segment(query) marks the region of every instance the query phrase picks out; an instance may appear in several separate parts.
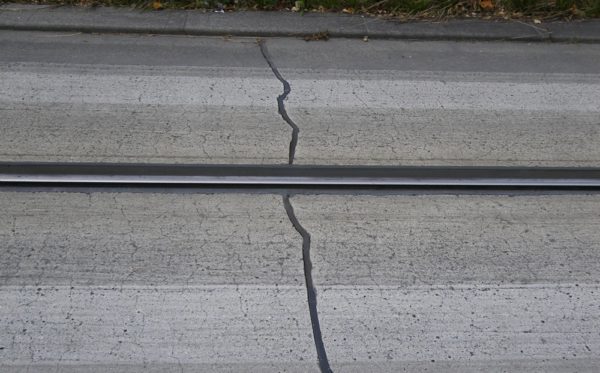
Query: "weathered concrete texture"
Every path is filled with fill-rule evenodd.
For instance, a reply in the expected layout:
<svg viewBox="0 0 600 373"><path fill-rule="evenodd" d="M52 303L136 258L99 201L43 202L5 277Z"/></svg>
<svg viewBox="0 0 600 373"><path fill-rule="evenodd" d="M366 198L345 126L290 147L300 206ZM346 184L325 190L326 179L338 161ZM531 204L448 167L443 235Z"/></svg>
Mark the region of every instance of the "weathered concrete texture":
<svg viewBox="0 0 600 373"><path fill-rule="evenodd" d="M129 69L130 75L126 75L127 68L112 66L104 68L58 68L52 72L30 72L0 71L0 102L2 106L2 160L45 160L156 162L219 163L286 163L286 149L290 133L275 110L275 98L280 88L277 81L269 77L258 78L222 76L218 77L169 75L143 69Z"/></svg>
<svg viewBox="0 0 600 373"><path fill-rule="evenodd" d="M480 75L484 80L487 75L482 73L525 73L540 74L598 74L600 69L596 62L600 56L600 44L571 44L488 42L474 42L371 40L367 42L350 39L334 39L318 42L308 42L292 38L268 38L268 46L274 59L281 71L291 78L296 70L309 70L320 77L336 70L353 70L357 79L372 70L383 70L409 73L414 71L427 72L464 72L474 76ZM383 79L394 78L389 76Z"/></svg>
<svg viewBox="0 0 600 373"><path fill-rule="evenodd" d="M289 108L334 108L359 111L366 111L382 109L436 109L509 110L553 111L558 109L564 111L579 111L600 113L600 106L596 98L600 93L600 84L575 83L543 81L538 83L516 82L523 77L515 76L502 76L493 82L481 81L465 81L461 78L450 81L425 79L413 72L413 79L399 80L386 79L390 74L381 74L380 79L374 80L352 79L355 75L350 72L340 72L337 79L325 80L306 80L294 81L294 97L289 99Z"/></svg>
<svg viewBox="0 0 600 373"><path fill-rule="evenodd" d="M499 196L482 195L460 196L442 195L406 196L296 196L292 198L298 219L312 236L313 278L318 291L318 305L324 339L334 370L353 371L423 371L440 370L456 372L471 371L545 371L558 372L593 371L600 361L600 270L597 265L600 259L600 235L596 227L600 224L600 197L595 195Z"/></svg>
<svg viewBox="0 0 600 373"><path fill-rule="evenodd" d="M315 372L314 364L301 362L292 365L283 363L242 362L244 363L216 364L193 364L189 363L175 364L161 364L149 363L145 365L132 365L122 364L118 365L92 364L62 365L57 369L56 364L50 365L35 364L27 367L21 366L3 366L3 372L10 373L25 373L33 371L44 373L53 373L57 372L62 373L97 372L106 373L136 373L140 372L149 373L171 373L216 372L220 373L231 372L253 373L270 372L288 372L292 373Z"/></svg>
<svg viewBox="0 0 600 373"><path fill-rule="evenodd" d="M304 43L274 39L269 46L275 61L292 88L287 104L287 111L300 128L296 164L358 164L455 165L598 166L600 158L596 144L600 143L600 105L596 97L600 97L600 68L592 62L600 58L600 49L594 45L585 51L581 46L533 45L502 43L402 42L378 41L367 43L345 40L336 40L325 43Z"/></svg>
<svg viewBox="0 0 600 373"><path fill-rule="evenodd" d="M23 371L29 366L37 371L114 371L141 372L149 369L170 371L229 370L239 367L243 371L311 371L317 367L307 307L302 265L301 242L286 216L279 196L106 193L38 193L2 192L0 196L1 215L0 220L0 299L0 371Z"/></svg>
<svg viewBox="0 0 600 373"><path fill-rule="evenodd" d="M234 106L243 107L247 106L272 107L281 84L269 77L263 78L236 77L228 76L228 72L220 72L218 77L203 76L202 71L194 77L193 73L172 76L168 72L161 74L160 70L118 66L102 67L75 66L71 68L58 67L49 72L48 66L40 67L41 71L35 71L37 66L23 66L27 71L16 71L11 65L0 70L1 91L0 100L5 106L12 103L20 103L25 101L30 104L45 103L84 104L120 104L144 106L149 105L165 105L167 110L170 105L186 105L199 107L218 106L224 108Z"/></svg>
<svg viewBox="0 0 600 373"><path fill-rule="evenodd" d="M310 371L316 369L303 281L300 240L285 215L280 196L120 193L3 192L0 196L2 257L0 264L0 341L1 371L95 371ZM600 362L600 277L599 195L562 195L538 196L447 195L345 196L294 196L291 200L300 222L312 236L313 278L317 287L318 307L325 346L335 371L432 371L470 372L481 371L593 372Z"/></svg>
<svg viewBox="0 0 600 373"><path fill-rule="evenodd" d="M350 73L338 73L338 80L292 80L292 92L288 105L288 114L295 119L301 130L297 152L297 164L393 164L408 165L475 164L541 166L600 166L600 156L597 145L600 141L600 106L596 97L600 97L600 84L555 82L543 78L539 83L518 82L522 77L509 75L494 78L498 81L433 80L429 76L419 79L419 73L413 73L411 80L384 80L399 74L381 73L377 80L355 79L355 74Z"/></svg>
<svg viewBox="0 0 600 373"><path fill-rule="evenodd" d="M228 42L218 39L191 40L184 37L148 37L124 36L112 38L100 35L59 38L51 35L8 33L0 38L5 51L0 58L0 124L0 161L60 161L190 163L286 163L290 131L277 113L275 100L282 88L262 58L254 41Z"/></svg>
<svg viewBox="0 0 600 373"><path fill-rule="evenodd" d="M334 371L357 372L436 371L462 372L467 371L518 372L594 372L600 362L600 313L599 286L579 287L571 284L563 286L552 285L538 286L458 288L420 288L321 287L319 294L319 310L325 343Z"/></svg>
<svg viewBox="0 0 600 373"><path fill-rule="evenodd" d="M575 22L551 22L543 26L550 32L551 37L555 40L569 41L574 42L597 41L600 39L600 22L593 20L582 20Z"/></svg>
<svg viewBox="0 0 600 373"><path fill-rule="evenodd" d="M186 163L231 164L239 163L264 164L285 163L290 131L282 125L281 118L273 114L273 109L266 107L240 107L236 110L215 106L150 105L98 104L44 104L12 104L6 108L0 108L0 159L12 161L49 161Z"/></svg>
<svg viewBox="0 0 600 373"><path fill-rule="evenodd" d="M171 287L146 285L120 288L74 287L1 287L0 294L3 300L0 319L1 329L0 345L4 346L0 367L3 372L12 365L26 366L37 372L36 366L54 365L48 371L60 371L78 368L82 371L103 372L112 365L130 365L129 371L145 372L147 366L162 365L174 371L223 370L237 364L250 364L241 371L258 371L256 365L267 371L296 370L316 371L312 356L314 348L311 343L310 323L307 319L305 291L300 287L250 286L182 286Z"/></svg>
<svg viewBox="0 0 600 373"><path fill-rule="evenodd" d="M411 165L496 166L586 166L597 167L600 163L600 114L585 112L509 110L429 109L374 109L364 106L358 110L343 110L332 108L309 108L287 110L302 127L296 158L298 164Z"/></svg>
<svg viewBox="0 0 600 373"><path fill-rule="evenodd" d="M600 223L600 195L497 196L489 195L424 195L419 196L296 196L292 198L298 219L313 237L312 256L316 264L314 273L322 285L350 285L387 286L476 284L587 283L600 284L600 268L596 264L600 259L600 232L597 228Z"/></svg>
<svg viewBox="0 0 600 373"><path fill-rule="evenodd" d="M599 166L600 162L600 106L596 97L600 96L599 46L512 43L361 41L337 39L326 42L307 43L301 40L272 38L265 42L271 56L293 89L285 103L288 114L301 129L295 163L304 164ZM5 32L0 35L3 52L0 56L0 160L211 163L287 163L290 129L277 113L276 98L283 90L252 39L199 38L170 36L86 35Z"/></svg>
<svg viewBox="0 0 600 373"><path fill-rule="evenodd" d="M2 237L1 282L2 286L55 285L125 286L130 285L258 285L262 284L304 286L304 280L298 238L281 207L281 197L277 196L120 193L36 193L2 192L0 196L0 209L4 212L0 218L0 233Z"/></svg>
<svg viewBox="0 0 600 373"><path fill-rule="evenodd" d="M5 63L16 62L71 64L154 66L169 67L162 72L177 72L179 67L213 67L220 71L222 76L239 75L234 72L225 73L225 69L244 68L254 68L265 73L270 72L256 46L256 38L195 37L156 35L98 34L65 33L13 31L3 31L0 35L0 42L3 48L0 60Z"/></svg>

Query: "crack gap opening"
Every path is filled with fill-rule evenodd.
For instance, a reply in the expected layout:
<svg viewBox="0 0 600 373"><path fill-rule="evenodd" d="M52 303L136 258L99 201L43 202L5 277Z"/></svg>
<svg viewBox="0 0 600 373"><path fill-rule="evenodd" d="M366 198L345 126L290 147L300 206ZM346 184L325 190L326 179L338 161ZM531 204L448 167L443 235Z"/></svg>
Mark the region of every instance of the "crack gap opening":
<svg viewBox="0 0 600 373"><path fill-rule="evenodd" d="M312 263L310 257L311 236L305 228L301 225L296 216L292 205L290 201L290 194L283 195L284 206L289 219L293 226L302 238L302 255L309 310L317 356L320 369L322 373L332 373L327 356L321 332L317 309L317 300L316 291L312 277Z"/></svg>
<svg viewBox="0 0 600 373"><path fill-rule="evenodd" d="M264 40L259 38L257 42L264 58L268 64L276 78L283 84L283 93L277 97L278 111L282 118L292 129L292 137L289 146L289 151L288 164L292 165L295 157L296 148L298 141L299 128L290 118L287 113L284 102L291 91L291 87L288 81L283 78L273 61L269 53Z"/></svg>

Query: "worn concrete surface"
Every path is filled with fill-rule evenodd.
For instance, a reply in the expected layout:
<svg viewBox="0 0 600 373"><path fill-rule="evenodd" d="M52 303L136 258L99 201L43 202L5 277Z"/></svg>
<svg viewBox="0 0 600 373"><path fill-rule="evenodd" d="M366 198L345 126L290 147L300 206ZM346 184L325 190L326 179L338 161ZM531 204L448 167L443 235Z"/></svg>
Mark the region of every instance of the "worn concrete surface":
<svg viewBox="0 0 600 373"><path fill-rule="evenodd" d="M600 166L600 154L596 145L600 142L600 67L594 62L600 58L600 49L596 46L544 44L494 43L404 42L335 40L331 42L307 43L300 41L273 39L268 44L274 60L292 87L287 104L287 112L301 129L295 163L438 165L457 165Z"/></svg>
<svg viewBox="0 0 600 373"><path fill-rule="evenodd" d="M596 195L501 196L481 195L432 195L422 196L296 196L292 198L298 219L312 236L313 278L317 287L319 311L324 340L334 371L432 371L469 372L481 371L504 372L593 372L600 362L600 292L600 235L597 230L600 220L600 197Z"/></svg>
<svg viewBox="0 0 600 373"><path fill-rule="evenodd" d="M314 274L326 284L345 285L391 285L406 286L470 284L493 284L497 285L547 283L600 283L600 267L595 265L600 256L600 232L595 228L600 222L600 195L497 196L493 195L454 196L450 195L424 196L297 196L292 198L298 219L313 236L312 258L317 264Z"/></svg>
<svg viewBox="0 0 600 373"><path fill-rule="evenodd" d="M132 372L161 371L315 371L316 365L302 269L301 244L283 209L280 196L107 193L34 193L4 192L0 195L0 258L0 372L28 371L54 372L85 371L95 372L118 371Z"/></svg>
<svg viewBox="0 0 600 373"><path fill-rule="evenodd" d="M232 194L1 192L0 198L0 372L71 372L314 371L318 369L306 299L300 237L285 214L281 196ZM299 220L312 236L313 271L324 342L334 371L480 371L595 372L600 364L600 272L599 195L415 196L295 196L291 199ZM600 166L600 79L598 46L509 43L361 41L336 39L315 44L292 39L268 39L265 46L291 88L285 109L301 130L295 162L307 164L426 164L562 166ZM0 160L214 163L287 163L290 128L277 112L276 98L283 89L252 39L0 32Z"/></svg>
<svg viewBox="0 0 600 373"><path fill-rule="evenodd" d="M4 161L77 161L179 163L286 163L290 129L283 124L273 104L281 88L252 40L227 42L221 39L205 39L122 36L73 36L3 32L0 36L3 51L0 60L0 158Z"/></svg>
<svg viewBox="0 0 600 373"><path fill-rule="evenodd" d="M600 166L600 69L595 61L600 60L600 48L596 45L454 42L362 41L343 39L308 43L294 38L272 38L265 42L273 61L292 88L285 103L288 115L300 129L295 164L477 165L568 166ZM286 163L291 129L277 112L276 98L284 90L258 49L255 39L119 35L87 35L56 33L1 32L0 66L0 161L81 161L205 163Z"/></svg>
<svg viewBox="0 0 600 373"><path fill-rule="evenodd" d="M232 194L0 192L0 238L2 254L0 264L0 371L88 372L195 371L313 371L317 368L303 277L301 240L285 214L281 196ZM292 196L291 201L299 221L312 236L311 254L321 328L329 359L335 372L386 371L476 371L593 372L600 362L600 270L599 195L446 195L352 196Z"/></svg>

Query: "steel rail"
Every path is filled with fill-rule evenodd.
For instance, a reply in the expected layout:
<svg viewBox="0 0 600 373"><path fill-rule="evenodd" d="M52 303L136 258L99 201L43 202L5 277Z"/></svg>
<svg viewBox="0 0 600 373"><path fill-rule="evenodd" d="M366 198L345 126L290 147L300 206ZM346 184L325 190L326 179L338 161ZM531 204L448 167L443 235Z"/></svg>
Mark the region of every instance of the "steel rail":
<svg viewBox="0 0 600 373"><path fill-rule="evenodd" d="M237 165L138 164L104 163L54 163L6 162L0 164L0 184L36 185L34 184L89 185L97 184L112 185L211 186L225 185L243 187L304 187L333 186L349 188L356 187L525 187L552 188L600 188L600 168L496 167L475 167L359 166Z"/></svg>

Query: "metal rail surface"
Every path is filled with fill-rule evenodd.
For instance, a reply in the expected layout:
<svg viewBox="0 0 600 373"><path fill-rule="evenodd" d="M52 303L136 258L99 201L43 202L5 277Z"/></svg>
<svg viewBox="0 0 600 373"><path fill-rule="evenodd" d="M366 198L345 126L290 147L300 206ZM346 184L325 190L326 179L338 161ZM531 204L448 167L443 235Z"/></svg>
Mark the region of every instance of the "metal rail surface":
<svg viewBox="0 0 600 373"><path fill-rule="evenodd" d="M186 186L229 186L258 188L263 187L340 187L344 188L387 187L502 187L579 188L596 189L600 188L600 168L497 167L426 167L360 166L220 165L144 164L74 163L0 163L0 185L89 185Z"/></svg>

